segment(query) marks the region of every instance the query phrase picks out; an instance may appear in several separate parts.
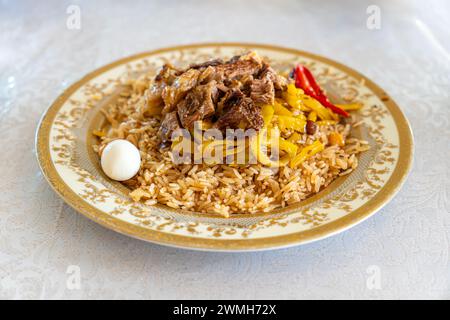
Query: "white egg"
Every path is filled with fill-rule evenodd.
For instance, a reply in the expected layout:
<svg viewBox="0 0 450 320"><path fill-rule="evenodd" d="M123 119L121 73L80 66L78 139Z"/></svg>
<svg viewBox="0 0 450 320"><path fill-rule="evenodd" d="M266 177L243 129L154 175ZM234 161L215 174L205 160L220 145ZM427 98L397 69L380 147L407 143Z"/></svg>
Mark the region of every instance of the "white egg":
<svg viewBox="0 0 450 320"><path fill-rule="evenodd" d="M141 159L139 151L133 144L126 140L118 139L119 140L114 140L107 144L102 153L101 158L101 166L105 174L111 179L119 181L124 181L130 179L139 171Z"/></svg>

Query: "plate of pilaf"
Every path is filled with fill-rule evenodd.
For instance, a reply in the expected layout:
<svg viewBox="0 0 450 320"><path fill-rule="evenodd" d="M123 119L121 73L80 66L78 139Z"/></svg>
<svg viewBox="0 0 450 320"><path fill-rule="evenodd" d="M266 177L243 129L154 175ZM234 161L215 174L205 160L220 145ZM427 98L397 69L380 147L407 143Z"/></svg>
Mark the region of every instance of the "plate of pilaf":
<svg viewBox="0 0 450 320"><path fill-rule="evenodd" d="M207 43L165 48L135 55L112 63L90 73L63 92L42 117L36 136L37 157L43 173L54 190L73 208L99 224L126 235L151 242L183 248L216 251L249 251L288 247L324 238L350 228L375 213L393 197L403 184L411 167L413 151L413 140L408 121L393 100L368 78L340 63L311 53L272 45L233 43Z"/></svg>

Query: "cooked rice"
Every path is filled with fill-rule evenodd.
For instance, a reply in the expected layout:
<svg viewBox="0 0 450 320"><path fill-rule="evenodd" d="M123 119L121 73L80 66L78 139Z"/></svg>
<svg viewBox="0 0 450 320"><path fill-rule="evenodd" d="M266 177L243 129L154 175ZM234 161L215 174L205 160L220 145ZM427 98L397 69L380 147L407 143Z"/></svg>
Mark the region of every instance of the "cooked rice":
<svg viewBox="0 0 450 320"><path fill-rule="evenodd" d="M321 126L314 135L301 134L301 142L307 146L318 139L327 147L321 152L303 162L299 168L293 169L288 166L282 167L277 171L259 164L247 165L225 165L185 164L177 165L172 162L170 150L163 153L158 148L160 141L157 134L160 123L160 117L146 117L142 116L143 93L149 82L147 76L129 83L129 88L103 112L109 123L98 134L100 141L99 145L93 147L100 155L106 144L115 139L126 139L138 147L142 160L141 167L137 175L124 183L133 190L130 193L131 198L149 205L160 203L176 209L181 209L203 213L217 213L226 217L236 213L246 213L267 212L299 202L322 190L338 177L352 172L358 165L356 154L369 148L367 142L350 137L351 124L341 124ZM345 138L345 146L328 146L328 134L332 132L338 132ZM283 137L288 137L289 133Z"/></svg>

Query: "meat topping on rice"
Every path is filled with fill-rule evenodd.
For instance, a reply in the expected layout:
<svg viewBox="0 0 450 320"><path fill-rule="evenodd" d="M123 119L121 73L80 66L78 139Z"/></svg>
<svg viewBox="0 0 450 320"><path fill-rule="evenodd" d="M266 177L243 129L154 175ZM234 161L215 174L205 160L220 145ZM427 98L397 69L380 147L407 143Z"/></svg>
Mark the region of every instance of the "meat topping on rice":
<svg viewBox="0 0 450 320"><path fill-rule="evenodd" d="M273 104L275 95L274 90L274 83L266 78L261 79L256 79L252 81L250 85L251 90L250 96L252 100L256 103L267 104Z"/></svg>
<svg viewBox="0 0 450 320"><path fill-rule="evenodd" d="M164 106L163 113L170 112L176 108L177 104L182 101L189 91L195 87L198 83L198 79L200 75L200 71L194 69L190 69L174 79L173 83L169 86L165 87L162 92L162 97L164 102Z"/></svg>
<svg viewBox="0 0 450 320"><path fill-rule="evenodd" d="M210 66L216 66L224 64L223 60L221 59L215 59L213 60L212 60L197 64L193 64L188 68L195 69L201 69L206 68Z"/></svg>
<svg viewBox="0 0 450 320"><path fill-rule="evenodd" d="M146 103L154 105L162 103L163 101L162 93L166 86L171 85L176 78L176 77L182 72L170 64L165 64L155 78L153 82L149 88L146 95Z"/></svg>
<svg viewBox="0 0 450 320"><path fill-rule="evenodd" d="M276 74L274 70L255 53L251 52L244 55L236 56L225 62L220 59L216 59L202 63L191 65L187 70L179 70L170 65L166 64L156 77L147 94L147 103L163 104L162 115L165 122L169 124L174 120L173 111L177 112L182 128L192 129L195 121L208 119L214 127L223 130L227 129L248 128L259 130L263 125L263 120L259 106L266 104L273 104L278 90L282 90L286 85L286 79ZM160 136L163 141L171 139L166 133L174 131L161 128ZM165 118L169 114L169 118Z"/></svg>
<svg viewBox="0 0 450 320"><path fill-rule="evenodd" d="M215 101L217 100L218 90L216 86L216 82L214 80L205 85L200 85L196 87L186 95L185 99L178 103L177 107L178 113L182 126L187 129L192 129L195 121L202 120L208 117L213 115L215 111Z"/></svg>
<svg viewBox="0 0 450 320"><path fill-rule="evenodd" d="M218 120L213 126L219 129L223 130L227 128L239 128L242 123L246 128L250 128L258 130L263 126L264 122L260 111L251 98L247 97L238 89L233 89L228 92L224 99L223 103L221 104L223 111Z"/></svg>

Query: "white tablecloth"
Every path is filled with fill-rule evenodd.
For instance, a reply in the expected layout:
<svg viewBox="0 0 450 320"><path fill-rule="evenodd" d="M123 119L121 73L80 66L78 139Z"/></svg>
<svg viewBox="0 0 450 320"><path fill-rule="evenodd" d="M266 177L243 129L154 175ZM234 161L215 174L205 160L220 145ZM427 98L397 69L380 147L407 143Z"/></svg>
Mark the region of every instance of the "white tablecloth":
<svg viewBox="0 0 450 320"><path fill-rule="evenodd" d="M450 5L448 1L294 1L122 1L11 1L0 1L0 298L194 298L282 299L292 298L450 298L450 41ZM275 44L306 50L333 58L360 71L382 86L399 104L411 122L415 138L415 156L413 169L406 183L394 200L372 218L342 234L304 246L274 251L233 254L186 251L141 242L105 229L76 213L52 191L40 172L35 156L34 137L38 120L46 108L67 86L95 68L130 54L166 46L209 41L236 41ZM81 280L79 288L69 284L76 270ZM75 19L79 8L80 25ZM378 8L380 15L379 26L376 17Z"/></svg>

